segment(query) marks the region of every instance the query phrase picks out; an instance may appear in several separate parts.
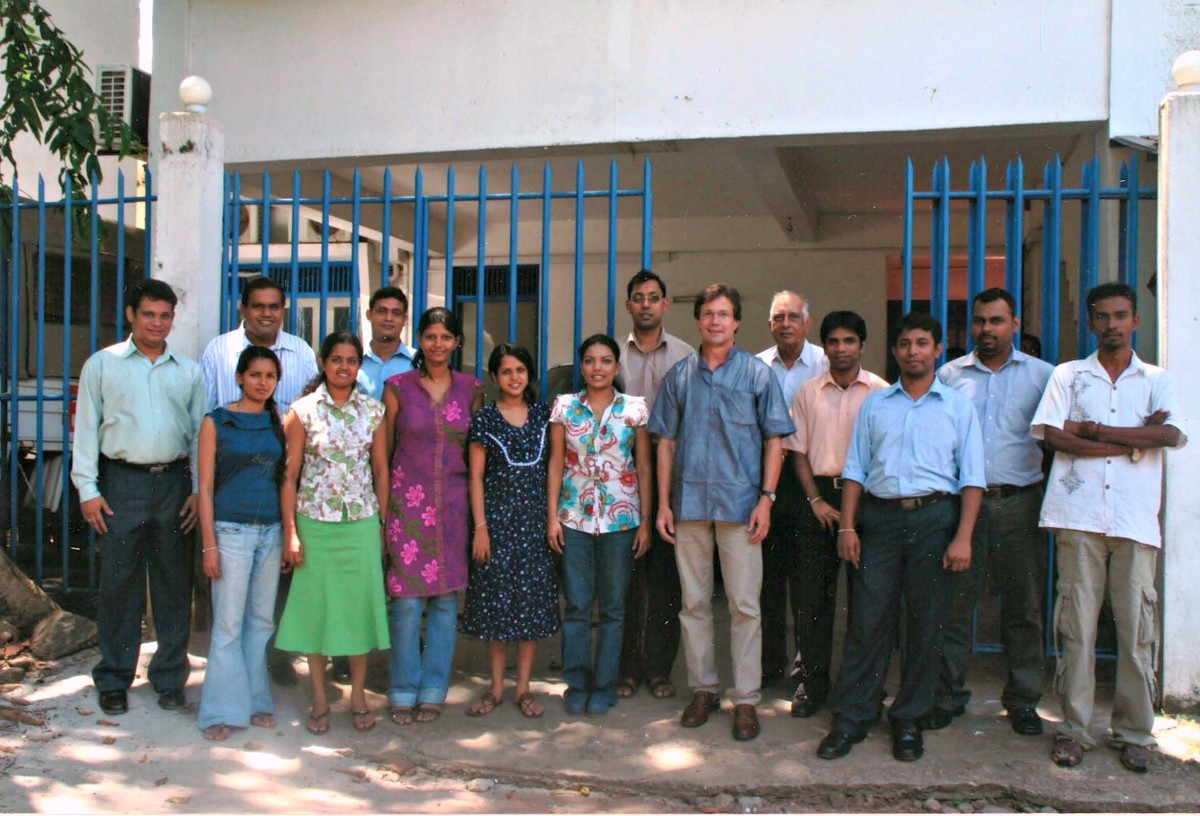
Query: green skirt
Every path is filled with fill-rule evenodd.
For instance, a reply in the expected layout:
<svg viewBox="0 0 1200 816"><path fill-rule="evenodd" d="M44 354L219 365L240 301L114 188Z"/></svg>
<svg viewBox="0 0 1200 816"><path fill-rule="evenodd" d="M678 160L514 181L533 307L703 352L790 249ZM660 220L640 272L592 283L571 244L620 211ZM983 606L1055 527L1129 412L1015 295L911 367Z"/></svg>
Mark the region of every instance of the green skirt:
<svg viewBox="0 0 1200 816"><path fill-rule="evenodd" d="M288 651L335 656L365 654L374 649L388 649L390 645L382 567L380 527L377 515L357 521L324 522L296 516L296 529L304 549L304 562L295 572L276 638L277 648Z"/></svg>

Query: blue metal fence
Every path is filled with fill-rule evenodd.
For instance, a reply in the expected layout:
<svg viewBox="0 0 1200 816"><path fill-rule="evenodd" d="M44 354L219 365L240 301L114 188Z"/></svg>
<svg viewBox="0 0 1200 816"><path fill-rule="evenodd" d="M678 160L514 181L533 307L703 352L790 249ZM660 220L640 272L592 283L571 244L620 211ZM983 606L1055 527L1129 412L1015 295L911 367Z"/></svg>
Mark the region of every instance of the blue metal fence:
<svg viewBox="0 0 1200 816"><path fill-rule="evenodd" d="M1129 161L1121 164L1118 187L1103 187L1099 156L1083 163L1079 187L1064 187L1062 159L1056 157L1044 166L1042 188L1026 189L1024 165L1019 157L1007 164L1004 187L989 190L987 165L983 157L970 165L967 189L952 189L949 160L943 159L933 166L930 190L915 189L913 161L907 161L905 179L903 274L903 314L911 310L913 298L914 203L928 200L931 214L930 267L931 312L946 328L950 298L951 225L955 202L967 201L967 305L985 288L985 262L988 254L987 221L989 203L1004 205L1005 288L1014 295L1020 317L1029 283L1024 268L1026 207L1042 204L1041 323L1042 358L1054 364L1060 361L1063 213L1066 202L1080 202L1077 345L1080 357L1096 349L1095 339L1088 329L1085 294L1100 281L1102 207L1109 201L1119 209L1117 279L1136 288L1138 284L1138 237L1140 205L1156 199L1156 189L1140 187L1140 159L1135 153ZM1054 537L1049 535L1049 565L1046 590L1046 648L1053 654L1051 617L1054 599ZM975 652L1002 653L1002 644L980 641L977 636L979 609L973 639ZM1098 656L1112 658L1113 654L1101 651ZM974 346L968 333L967 350Z"/></svg>
<svg viewBox="0 0 1200 816"><path fill-rule="evenodd" d="M240 279L269 271L282 281L291 298L306 297L314 302L319 316L313 341L329 332L327 317L330 297L347 299L351 331L358 331L362 280L373 287L390 284L388 264L393 242L403 234L412 249L410 301L414 318L426 310L431 293L431 259L445 264L444 301L449 309L473 304L474 371L480 377L485 366L485 324L489 303L507 307L506 341L518 339L518 303L530 299L520 294L519 270L537 262L539 271L536 299L538 380L545 395L552 342L564 339L551 337L550 277L563 272L554 268L551 253L552 204L556 201L572 202L574 250L571 266L574 298L571 349L581 341L584 316L584 238L589 225L583 207L589 198L606 201L606 218L597 220L606 237L605 326L610 335L614 331L617 296L618 200L628 198L641 200L640 266L650 266L653 207L651 163L646 159L636 185L621 188L617 161L610 164L606 187L587 190L584 163L577 162L573 188L555 190L551 163L543 164L540 187L522 190L519 166L514 162L508 174L508 190L492 191L486 166L479 166L474 192L459 191L456 167L446 170L444 192L429 193L424 169L414 169L411 194L394 195L391 169L384 170L380 194L363 194L361 170L354 170L351 195L334 195L331 171L325 170L318 194L302 195L300 172L291 173L291 191L285 195L273 194L271 173L253 177L259 183L255 195L244 195L243 188L248 179L235 172L226 178L225 279L222 331L236 324ZM263 210L283 208L290 212L290 233L281 241L271 235L270 219L264 216L255 258L243 258L237 230L243 206ZM330 217L332 209L349 207L350 251L349 287L339 291L331 273ZM495 252L489 253L489 216L498 205L507 231L508 273L504 296L490 295L484 276L495 267ZM460 205L473 205L475 214L473 285L467 297L456 286L456 259L465 236L456 222ZM303 217L321 223L320 259L309 268L319 271L311 280L302 276L300 225ZM381 267L362 275L359 245L364 216L377 217ZM533 251L521 251L522 229L540 229L540 240ZM520 218L522 201L540 205L537 223L532 226ZM439 255L432 236L431 219L443 221L444 241ZM290 309L287 330L296 334L300 309ZM403 223L395 215L396 207L412 208L412 222ZM272 257L272 246L290 257L284 263ZM290 269L290 275L279 275L281 265Z"/></svg>
<svg viewBox="0 0 1200 816"><path fill-rule="evenodd" d="M146 259L152 257L152 177L146 172L144 194L127 195L124 175L118 172L115 197L101 197L96 178L83 196L68 183L60 200L47 200L44 181L39 177L34 198L22 199L19 178L13 181L14 200L0 204L0 219L5 232L0 261L4 276L0 306L3 352L0 356L0 427L3 431L3 511L7 553L39 584L56 586L65 591L94 589L97 581L94 538L77 513L77 499L70 484L70 444L77 378L84 359L98 349L114 342L125 333L123 299L125 283L145 276ZM130 205L142 206L141 224L127 224L126 209ZM101 220L101 208L115 206L115 221Z"/></svg>

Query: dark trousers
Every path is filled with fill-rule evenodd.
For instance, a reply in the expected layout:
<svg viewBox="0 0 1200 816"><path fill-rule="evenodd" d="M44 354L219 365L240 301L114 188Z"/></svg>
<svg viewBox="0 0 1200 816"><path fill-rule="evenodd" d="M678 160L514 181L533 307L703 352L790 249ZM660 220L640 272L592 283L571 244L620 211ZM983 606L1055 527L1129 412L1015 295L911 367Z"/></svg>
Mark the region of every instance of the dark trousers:
<svg viewBox="0 0 1200 816"><path fill-rule="evenodd" d="M179 513L192 488L187 466L176 467L157 475L101 460L99 480L100 491L114 513L106 518L108 532L97 537L100 560L99 608L97 625L101 659L92 671L95 687L100 691L128 690L134 678L141 644L141 623L146 604L145 591L148 571L154 623L159 642L148 669L149 681L158 692L182 689L188 676L187 644L189 635L193 556L190 537L181 533Z"/></svg>
<svg viewBox="0 0 1200 816"><path fill-rule="evenodd" d="M969 702L972 693L966 688L966 668L972 649L972 614L982 590L989 582L1002 595L1001 633L1008 670L1007 681L1000 700L1005 707L1036 706L1040 699L1044 649L1042 614L1047 564L1047 541L1037 524L1043 493L1040 485L1008 496L985 496L973 536L971 569L951 576L952 601L944 638L939 684L933 704L949 710Z"/></svg>
<svg viewBox="0 0 1200 816"><path fill-rule="evenodd" d="M828 695L832 685L830 672L838 574L840 563L837 553L837 531L826 532L812 512L809 503L805 500L795 550L795 563L792 596L796 646L795 681L804 684L809 694L819 699ZM830 507L840 510L842 492L832 477L815 477L819 494Z"/></svg>
<svg viewBox="0 0 1200 816"><path fill-rule="evenodd" d="M892 720L916 720L931 708L938 680L943 630L949 596L949 573L942 567L942 559L959 521L959 501L953 497L912 511L881 503L863 495L858 527L862 548L859 567L851 572L855 605L844 644L842 662L834 690L834 728L848 731L863 728L878 715L880 693L894 646L902 599L904 604L903 650L904 656L901 685L889 713Z"/></svg>
<svg viewBox="0 0 1200 816"><path fill-rule="evenodd" d="M760 595L760 609L762 620L762 648L761 663L764 686L773 683L784 676L800 646L798 638L794 648L790 648L787 639L787 618L788 596L791 595L794 632L798 633L803 625L800 620L802 597L805 591L801 547L803 508L807 503L789 455L784 462L776 493L778 497L772 506L770 529L762 543L763 577Z"/></svg>
<svg viewBox="0 0 1200 816"><path fill-rule="evenodd" d="M660 678L669 680L680 645L681 635L679 616L681 605L681 588L673 545L663 541L655 529L651 534L651 547L643 557L634 561L626 602L626 609L619 675L640 682ZM657 512L657 489L654 490L656 502L649 513L653 521Z"/></svg>

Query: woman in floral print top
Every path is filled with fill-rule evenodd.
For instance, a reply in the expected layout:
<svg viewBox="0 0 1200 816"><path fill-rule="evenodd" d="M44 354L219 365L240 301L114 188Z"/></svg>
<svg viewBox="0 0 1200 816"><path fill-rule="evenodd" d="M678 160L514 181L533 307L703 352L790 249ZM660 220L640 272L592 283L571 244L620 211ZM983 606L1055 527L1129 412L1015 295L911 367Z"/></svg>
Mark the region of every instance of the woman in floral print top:
<svg viewBox="0 0 1200 816"><path fill-rule="evenodd" d="M463 340L459 321L453 313L439 306L423 313L418 326L419 351L414 358L414 370L387 379L384 392L386 434L392 448L390 492L385 522L388 547L387 593L391 599L389 614L391 641L389 704L391 718L400 725L434 721L440 714L447 692L457 630L457 591L466 587L469 538L468 474L466 456L467 435L473 415L483 406L483 384L474 377L450 370L450 359ZM428 613L422 653L421 619L427 609Z"/></svg>

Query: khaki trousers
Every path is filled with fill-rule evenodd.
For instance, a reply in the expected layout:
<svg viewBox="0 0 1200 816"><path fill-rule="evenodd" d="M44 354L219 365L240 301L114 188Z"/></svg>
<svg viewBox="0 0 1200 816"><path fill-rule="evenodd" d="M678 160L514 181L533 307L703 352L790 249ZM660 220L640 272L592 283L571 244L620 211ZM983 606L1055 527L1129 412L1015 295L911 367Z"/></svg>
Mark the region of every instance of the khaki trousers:
<svg viewBox="0 0 1200 816"><path fill-rule="evenodd" d="M1095 644L1098 618L1107 584L1115 620L1118 644L1116 688L1111 719L1111 744L1154 746L1153 729L1157 654L1157 593L1154 586L1158 549L1132 540L1079 531L1058 530L1057 556L1058 576L1055 616L1056 645L1061 649L1055 680L1056 689L1061 693L1064 719L1056 734L1078 741L1090 750L1097 745L1090 732L1095 692Z"/></svg>
<svg viewBox="0 0 1200 816"><path fill-rule="evenodd" d="M745 524L702 521L677 522L675 554L681 583L682 604L679 616L688 674L688 683L692 690L719 693L712 608L714 573L712 548L717 547L730 616L730 637L734 684L726 693L734 704L756 704L760 701L762 632L759 600L762 582L762 552L759 544L751 544Z"/></svg>

